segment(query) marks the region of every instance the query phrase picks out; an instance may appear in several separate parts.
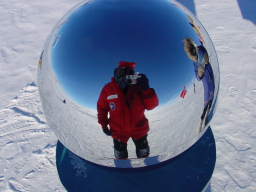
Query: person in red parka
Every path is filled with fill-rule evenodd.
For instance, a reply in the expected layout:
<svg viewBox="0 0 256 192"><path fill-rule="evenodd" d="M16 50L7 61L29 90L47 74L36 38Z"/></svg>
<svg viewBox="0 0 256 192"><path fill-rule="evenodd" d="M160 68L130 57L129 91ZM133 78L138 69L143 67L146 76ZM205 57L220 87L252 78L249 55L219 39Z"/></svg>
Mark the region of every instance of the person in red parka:
<svg viewBox="0 0 256 192"><path fill-rule="evenodd" d="M112 81L106 84L101 91L97 104L98 118L98 122L101 126L105 135L112 136L114 143L114 154L117 159L124 159L128 158L127 143L130 137L135 142L137 158L141 158L149 156L150 151L147 139L147 134L149 130L149 124L147 119L144 114L145 110L150 110L155 108L160 103L154 89L149 87L149 81L145 74L141 74L135 73L135 69L136 63L133 62L121 61L118 66L114 71L114 77L112 77Z"/></svg>

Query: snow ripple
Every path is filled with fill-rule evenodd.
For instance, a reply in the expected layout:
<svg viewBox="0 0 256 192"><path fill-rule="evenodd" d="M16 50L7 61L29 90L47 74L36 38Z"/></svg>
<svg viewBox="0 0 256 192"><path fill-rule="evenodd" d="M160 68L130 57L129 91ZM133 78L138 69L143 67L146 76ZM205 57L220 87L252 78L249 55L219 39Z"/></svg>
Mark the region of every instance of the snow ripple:
<svg viewBox="0 0 256 192"><path fill-rule="evenodd" d="M39 119L41 118L39 118L34 114L30 112L24 111L26 110L21 109L18 107L12 107L11 109L17 113L20 113L21 115L30 117L34 118L37 122L42 124L46 124L46 122L41 120Z"/></svg>
<svg viewBox="0 0 256 192"><path fill-rule="evenodd" d="M65 191L58 178L55 162L55 152L57 139L52 131L46 125L42 110L40 105L38 89L34 83L31 83L21 90L19 95L15 97L5 109L0 110L0 168L1 172L0 179L0 191L9 192L27 192L38 191L43 192L56 191L61 192Z"/></svg>

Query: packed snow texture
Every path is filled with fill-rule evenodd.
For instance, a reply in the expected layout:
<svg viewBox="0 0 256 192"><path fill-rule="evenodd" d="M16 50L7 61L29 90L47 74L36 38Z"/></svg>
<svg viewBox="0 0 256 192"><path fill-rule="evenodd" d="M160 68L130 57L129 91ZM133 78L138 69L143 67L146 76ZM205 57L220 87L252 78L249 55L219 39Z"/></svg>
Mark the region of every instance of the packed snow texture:
<svg viewBox="0 0 256 192"><path fill-rule="evenodd" d="M0 116L0 191L6 192L19 191L25 192L34 191L48 192L53 191L65 191L59 180L55 164L55 147L57 139L45 123L39 100L38 89L34 83L27 83L35 81L36 73L36 65L45 40L53 26L65 12L80 1L56 0L47 0L43 1L35 0L2 0L0 4L1 25L0 32L1 45L0 50L0 91L1 105ZM217 148L217 159L216 166L209 191L216 192L256 192L256 131L255 127L256 121L256 78L255 74L256 68L256 40L255 11L250 11L250 17L242 15L246 12L246 7L251 8L255 7L256 1L244 1L247 6L241 6L241 1L234 0L226 1L218 0L212 1L194 0L197 15L211 36L217 51L220 63L221 82L218 109L211 124L215 135Z"/></svg>
<svg viewBox="0 0 256 192"><path fill-rule="evenodd" d="M0 49L0 109L7 105L12 97L16 96L18 91L23 88L26 83L29 82L35 81L36 77L36 70L39 57L47 37L56 23L68 10L80 1L78 0L49 0L45 1L35 0L0 0L0 40L1 44Z"/></svg>
<svg viewBox="0 0 256 192"><path fill-rule="evenodd" d="M8 106L0 111L0 192L21 191L21 192L36 191L63 191L63 188L60 182L56 171L55 164L56 136L47 126L40 105L38 90L38 88L32 83L21 90L19 95L12 100Z"/></svg>

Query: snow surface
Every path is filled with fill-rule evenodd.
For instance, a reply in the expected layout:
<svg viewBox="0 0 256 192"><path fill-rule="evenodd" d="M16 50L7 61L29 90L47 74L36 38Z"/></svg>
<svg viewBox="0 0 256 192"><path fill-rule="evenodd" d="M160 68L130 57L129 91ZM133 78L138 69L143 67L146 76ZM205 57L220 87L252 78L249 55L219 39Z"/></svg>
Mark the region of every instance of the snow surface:
<svg viewBox="0 0 256 192"><path fill-rule="evenodd" d="M36 74L36 66L42 48L47 36L54 25L66 11L79 2L78 0L69 1L65 0L1 0L0 5L0 21L1 25L0 32L0 101L0 192L26 191L65 191L59 180L55 164L55 147L57 138L45 123L39 100L38 89L35 84ZM248 4L240 9L241 1L231 0L227 1L219 0L212 1L200 0L194 0L197 15L211 36L217 51L220 63L221 79L219 102L215 117L211 123L216 140L217 148L217 161L215 171L211 183L211 188L207 191L218 192L256 192L256 131L255 127L256 121L256 64L256 28L255 23L256 9L253 13L250 8L251 17L246 17L242 14L247 13L244 7L255 7L256 2L252 0L242 1Z"/></svg>
<svg viewBox="0 0 256 192"><path fill-rule="evenodd" d="M36 70L39 57L47 37L58 20L72 7L80 1L78 0L43 0L45 1L37 0L1 0L0 3L0 45L0 108L2 108L8 104L10 99L17 95L18 91L25 86L27 82L35 81L36 77Z"/></svg>

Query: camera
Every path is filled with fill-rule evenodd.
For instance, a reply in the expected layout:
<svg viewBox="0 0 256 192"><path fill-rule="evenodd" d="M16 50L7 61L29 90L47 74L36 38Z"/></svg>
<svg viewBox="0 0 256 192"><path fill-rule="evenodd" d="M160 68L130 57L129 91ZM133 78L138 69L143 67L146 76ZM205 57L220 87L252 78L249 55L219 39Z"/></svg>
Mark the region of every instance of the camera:
<svg viewBox="0 0 256 192"><path fill-rule="evenodd" d="M139 75L139 72L137 72L133 75L126 75L126 79L128 83L129 84L133 84L131 85L137 84L137 79L141 77L141 75Z"/></svg>

